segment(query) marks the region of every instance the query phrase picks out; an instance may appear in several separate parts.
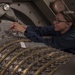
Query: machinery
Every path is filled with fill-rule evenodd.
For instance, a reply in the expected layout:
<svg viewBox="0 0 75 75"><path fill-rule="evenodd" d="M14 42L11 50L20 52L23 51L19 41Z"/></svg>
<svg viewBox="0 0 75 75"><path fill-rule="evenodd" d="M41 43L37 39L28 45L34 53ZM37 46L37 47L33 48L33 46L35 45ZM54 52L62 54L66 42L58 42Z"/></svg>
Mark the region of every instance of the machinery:
<svg viewBox="0 0 75 75"><path fill-rule="evenodd" d="M71 54L73 53L68 53L60 50L54 49L56 48L49 47L42 43L37 43L33 42L24 36L22 33L10 30L9 28L12 23L14 22L18 22L23 25L34 25L39 26L48 25L52 24L52 23L57 12L64 11L62 10L68 11L74 13L75 9L75 1L73 0L39 0L0 0L0 75L75 75L75 55Z"/></svg>

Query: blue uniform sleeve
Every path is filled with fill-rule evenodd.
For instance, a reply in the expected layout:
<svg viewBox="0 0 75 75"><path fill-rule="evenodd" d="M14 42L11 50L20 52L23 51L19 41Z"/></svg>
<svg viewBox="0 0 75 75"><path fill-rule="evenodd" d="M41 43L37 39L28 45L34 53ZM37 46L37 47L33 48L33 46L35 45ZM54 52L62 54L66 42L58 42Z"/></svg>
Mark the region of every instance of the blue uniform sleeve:
<svg viewBox="0 0 75 75"><path fill-rule="evenodd" d="M35 42L41 42L41 43L45 43L46 45L50 45L51 42L50 39L45 39L41 37L38 32L35 31L34 28L33 28L30 25L24 33L25 36L28 37L31 40ZM44 33L50 34L47 32L47 30L43 32L41 31L41 35L44 35ZM44 29L45 30L45 29ZM46 35L46 34L45 35Z"/></svg>
<svg viewBox="0 0 75 75"><path fill-rule="evenodd" d="M54 30L54 26L52 25L48 26L39 27L35 26L28 26L27 31L36 32L36 34L40 35L41 36L53 36L55 32Z"/></svg>

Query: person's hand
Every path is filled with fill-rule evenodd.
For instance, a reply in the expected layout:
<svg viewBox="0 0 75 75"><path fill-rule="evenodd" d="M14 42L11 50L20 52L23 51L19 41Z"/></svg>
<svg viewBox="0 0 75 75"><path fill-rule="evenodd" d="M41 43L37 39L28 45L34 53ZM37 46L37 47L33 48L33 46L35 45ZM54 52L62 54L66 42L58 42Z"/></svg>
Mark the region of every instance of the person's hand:
<svg viewBox="0 0 75 75"><path fill-rule="evenodd" d="M13 25L9 26L11 27L9 28L17 31L25 33L23 32L26 31L27 27L26 25L20 25L19 23L15 22L14 21Z"/></svg>

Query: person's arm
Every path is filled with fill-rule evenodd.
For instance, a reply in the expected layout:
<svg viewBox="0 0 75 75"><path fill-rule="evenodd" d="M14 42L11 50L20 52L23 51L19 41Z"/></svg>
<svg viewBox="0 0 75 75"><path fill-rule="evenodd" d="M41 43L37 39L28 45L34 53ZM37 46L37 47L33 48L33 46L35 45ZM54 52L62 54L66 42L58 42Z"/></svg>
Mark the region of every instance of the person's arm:
<svg viewBox="0 0 75 75"><path fill-rule="evenodd" d="M38 35L43 36L50 36L54 35L55 31L54 30L54 26L52 25L48 26L43 26L39 27L35 26L28 26L28 30L30 30L37 33Z"/></svg>
<svg viewBox="0 0 75 75"><path fill-rule="evenodd" d="M10 26L10 29L18 31L24 33L26 31L27 27L27 25L23 26L25 25L20 25L19 23L15 22Z"/></svg>
<svg viewBox="0 0 75 75"><path fill-rule="evenodd" d="M47 45L51 45L51 39L45 39L37 34L37 33L33 31L28 27L26 31L24 33L25 36L31 40L35 42L38 42L43 43Z"/></svg>
<svg viewBox="0 0 75 75"><path fill-rule="evenodd" d="M49 45L50 42L48 38L48 40L46 39L42 39L44 38L40 37L40 35L35 31L34 30L31 26L21 26L20 24L16 23L15 23L9 28L11 28L17 31L23 32L25 36L26 36L33 41L38 42L44 43L48 45Z"/></svg>
<svg viewBox="0 0 75 75"><path fill-rule="evenodd" d="M36 32L38 35L43 36L51 36L55 35L54 26L53 25L40 27L34 26L21 25L19 23L15 22L16 23L12 23L14 24L10 27L17 31L19 31L24 33L24 31L29 30L33 32Z"/></svg>

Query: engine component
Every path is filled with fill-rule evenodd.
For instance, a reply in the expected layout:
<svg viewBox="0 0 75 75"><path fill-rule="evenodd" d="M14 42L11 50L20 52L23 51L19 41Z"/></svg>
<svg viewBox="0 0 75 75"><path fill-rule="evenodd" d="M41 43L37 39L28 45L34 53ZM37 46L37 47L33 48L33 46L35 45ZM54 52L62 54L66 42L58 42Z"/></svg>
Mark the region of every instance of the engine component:
<svg viewBox="0 0 75 75"><path fill-rule="evenodd" d="M10 6L7 4L5 4L3 8L5 9L3 10L9 10Z"/></svg>
<svg viewBox="0 0 75 75"><path fill-rule="evenodd" d="M20 46L20 42L22 41L26 43L27 40L23 39L18 39L20 40L16 39L16 42L15 39L13 40L9 43L5 43L1 45L0 50L0 75L22 75L20 74L25 75L51 75L60 68L62 64L66 64L68 62L73 58L74 58L74 55L58 50L53 48L49 47L43 45L42 47L36 46L38 47L30 47L25 49Z"/></svg>
<svg viewBox="0 0 75 75"><path fill-rule="evenodd" d="M55 13L62 11L64 11L66 8L62 1L60 0L55 0L55 2L52 2L50 6L53 10Z"/></svg>

